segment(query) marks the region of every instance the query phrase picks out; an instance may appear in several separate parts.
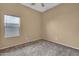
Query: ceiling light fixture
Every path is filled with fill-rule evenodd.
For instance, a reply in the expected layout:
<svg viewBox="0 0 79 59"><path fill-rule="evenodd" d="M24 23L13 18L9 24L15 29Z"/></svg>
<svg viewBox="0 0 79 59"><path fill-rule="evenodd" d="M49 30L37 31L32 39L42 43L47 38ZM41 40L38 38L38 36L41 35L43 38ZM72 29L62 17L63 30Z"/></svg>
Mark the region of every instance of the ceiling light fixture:
<svg viewBox="0 0 79 59"><path fill-rule="evenodd" d="M44 3L40 3L41 6L44 7L45 7L45 4ZM31 3L31 5L36 5L36 3Z"/></svg>

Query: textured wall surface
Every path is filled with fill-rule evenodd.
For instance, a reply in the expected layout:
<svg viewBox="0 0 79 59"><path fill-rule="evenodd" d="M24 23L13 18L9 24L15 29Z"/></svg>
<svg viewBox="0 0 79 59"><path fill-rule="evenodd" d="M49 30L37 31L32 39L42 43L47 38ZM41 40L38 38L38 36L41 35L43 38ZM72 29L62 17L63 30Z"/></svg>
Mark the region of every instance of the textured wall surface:
<svg viewBox="0 0 79 59"><path fill-rule="evenodd" d="M33 10L27 7L25 7L19 4L0 4L0 49L1 49L17 45L32 41L40 39L44 39L54 42L65 45L71 47L78 49L79 49L79 4L61 4L58 6L43 13L40 13ZM4 14L13 15L17 16L17 15L21 17L21 28L20 30L21 36L12 38L4 38L4 32L3 19L3 15L6 15Z"/></svg>
<svg viewBox="0 0 79 59"><path fill-rule="evenodd" d="M19 4L0 4L0 49L1 49L13 46L20 44L21 44L32 41L36 40L41 39L41 13L35 11L29 8ZM3 17L5 14L17 16L20 16L21 20L20 36L18 37L8 38L4 38L4 27L3 20L4 22L4 17Z"/></svg>
<svg viewBox="0 0 79 59"><path fill-rule="evenodd" d="M61 4L58 6L52 9L51 9L44 13L43 20L44 20L43 23L44 21L43 31L44 33L43 38L53 42L55 42L68 46L79 49L79 4L75 4L71 3L73 4L69 4L65 3L67 4Z"/></svg>

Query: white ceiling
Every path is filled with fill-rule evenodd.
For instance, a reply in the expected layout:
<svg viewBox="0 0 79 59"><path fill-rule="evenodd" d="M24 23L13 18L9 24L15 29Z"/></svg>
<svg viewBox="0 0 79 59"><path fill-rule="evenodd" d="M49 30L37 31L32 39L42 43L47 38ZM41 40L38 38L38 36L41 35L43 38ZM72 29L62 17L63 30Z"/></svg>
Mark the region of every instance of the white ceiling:
<svg viewBox="0 0 79 59"><path fill-rule="evenodd" d="M42 7L40 3L36 3L35 5L31 5L31 3L20 3L23 5L31 8L35 10L40 12L44 12L51 8L52 8L60 4L61 3L44 3L45 7Z"/></svg>

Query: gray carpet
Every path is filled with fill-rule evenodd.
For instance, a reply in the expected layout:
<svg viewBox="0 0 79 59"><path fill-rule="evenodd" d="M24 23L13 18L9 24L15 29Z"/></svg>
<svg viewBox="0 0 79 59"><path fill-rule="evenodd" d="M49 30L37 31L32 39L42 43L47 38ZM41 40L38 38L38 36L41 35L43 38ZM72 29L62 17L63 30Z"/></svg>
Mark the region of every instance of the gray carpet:
<svg viewBox="0 0 79 59"><path fill-rule="evenodd" d="M58 44L52 43L48 41L44 40L40 40L38 41L37 41L33 43L31 43L21 48L17 48L15 49L11 48L9 51L5 52L0 52L0 55L5 56L79 56L79 50L77 50L63 46Z"/></svg>

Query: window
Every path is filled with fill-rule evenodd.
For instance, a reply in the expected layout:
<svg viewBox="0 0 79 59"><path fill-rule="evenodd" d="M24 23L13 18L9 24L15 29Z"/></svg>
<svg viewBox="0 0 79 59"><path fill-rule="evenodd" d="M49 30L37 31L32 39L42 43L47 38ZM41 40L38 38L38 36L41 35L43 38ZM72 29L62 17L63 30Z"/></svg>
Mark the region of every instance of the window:
<svg viewBox="0 0 79 59"><path fill-rule="evenodd" d="M11 37L21 36L20 35L20 17L7 15L4 15L4 24L5 32L5 36L6 38Z"/></svg>

